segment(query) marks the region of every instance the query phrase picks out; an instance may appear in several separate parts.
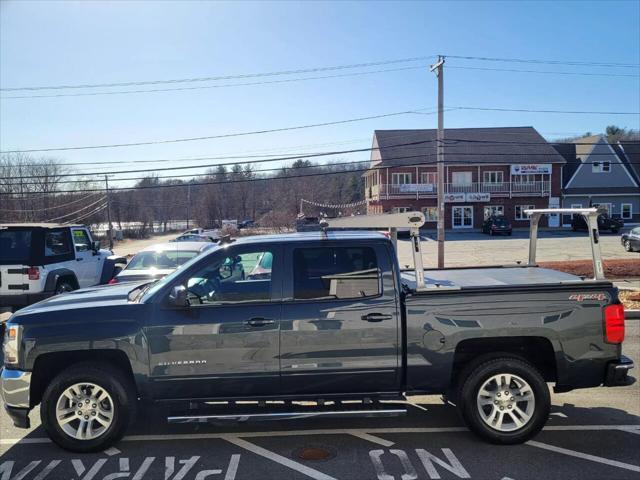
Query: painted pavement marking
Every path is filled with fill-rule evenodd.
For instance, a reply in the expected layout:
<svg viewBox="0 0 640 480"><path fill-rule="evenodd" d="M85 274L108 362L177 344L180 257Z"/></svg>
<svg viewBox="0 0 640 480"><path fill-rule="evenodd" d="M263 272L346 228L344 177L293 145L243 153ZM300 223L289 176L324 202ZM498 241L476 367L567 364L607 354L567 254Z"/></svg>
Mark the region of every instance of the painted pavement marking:
<svg viewBox="0 0 640 480"><path fill-rule="evenodd" d="M351 431L351 435L361 439L375 443L385 447L392 447L395 443L362 431Z"/></svg>
<svg viewBox="0 0 640 480"><path fill-rule="evenodd" d="M529 441L525 444L531 446L566 455L603 464L637 472L640 472L640 466L625 463L575 451L535 441Z"/></svg>
<svg viewBox="0 0 640 480"><path fill-rule="evenodd" d="M300 436L350 434L358 432L374 434L435 433L447 433L468 432L467 427L418 427L396 428L337 429L299 430L282 431L248 432L207 433L181 434L139 435L126 436L120 441L160 441L183 440L221 439L227 436L233 436L247 438L274 437ZM543 427L543 431L602 431L621 430L635 433L640 429L640 425L576 425L552 426ZM47 437L30 437L18 439L0 439L0 445L33 444L41 444L52 443Z"/></svg>
<svg viewBox="0 0 640 480"><path fill-rule="evenodd" d="M277 463L299 472L307 476L316 480L336 480L336 479L319 471L268 450L235 436L226 435L221 438L239 447Z"/></svg>
<svg viewBox="0 0 640 480"><path fill-rule="evenodd" d="M113 456L122 453L120 450L114 447L110 447L102 452L109 456Z"/></svg>

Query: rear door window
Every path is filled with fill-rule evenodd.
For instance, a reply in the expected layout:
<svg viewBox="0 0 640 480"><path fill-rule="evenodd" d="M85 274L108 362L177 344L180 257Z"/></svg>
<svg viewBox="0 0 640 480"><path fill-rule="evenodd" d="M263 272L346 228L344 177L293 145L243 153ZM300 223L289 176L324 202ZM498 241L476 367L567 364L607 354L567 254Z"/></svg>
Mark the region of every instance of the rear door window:
<svg viewBox="0 0 640 480"><path fill-rule="evenodd" d="M47 231L45 235L45 257L50 257L67 256L72 253L72 249L70 240L67 229L53 229Z"/></svg>
<svg viewBox="0 0 640 480"><path fill-rule="evenodd" d="M32 230L27 230L7 229L5 230L0 230L0 264L9 265L9 264L24 265L31 264L30 260L32 239Z"/></svg>
<svg viewBox="0 0 640 480"><path fill-rule="evenodd" d="M369 247L319 247L315 248L300 248L294 249L293 261L294 277L294 299L298 300L321 299L352 299L378 296L381 292L378 264L374 250Z"/></svg>

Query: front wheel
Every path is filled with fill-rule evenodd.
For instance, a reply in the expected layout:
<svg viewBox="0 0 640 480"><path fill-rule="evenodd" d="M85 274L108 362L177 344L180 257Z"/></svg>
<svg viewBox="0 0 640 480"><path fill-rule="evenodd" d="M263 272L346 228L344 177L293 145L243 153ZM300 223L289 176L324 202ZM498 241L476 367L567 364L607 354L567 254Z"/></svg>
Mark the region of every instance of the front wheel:
<svg viewBox="0 0 640 480"><path fill-rule="evenodd" d="M135 392L132 382L120 371L106 365L83 363L71 367L55 377L44 392L41 408L41 421L50 438L62 448L76 452L91 452L104 450L122 438L133 414L135 406Z"/></svg>
<svg viewBox="0 0 640 480"><path fill-rule="evenodd" d="M523 443L537 434L545 424L550 410L550 396L548 388L543 378L536 368L521 359L507 357L490 360L473 368L461 382L458 394L458 407L466 424L473 432L489 442L499 444L514 444Z"/></svg>

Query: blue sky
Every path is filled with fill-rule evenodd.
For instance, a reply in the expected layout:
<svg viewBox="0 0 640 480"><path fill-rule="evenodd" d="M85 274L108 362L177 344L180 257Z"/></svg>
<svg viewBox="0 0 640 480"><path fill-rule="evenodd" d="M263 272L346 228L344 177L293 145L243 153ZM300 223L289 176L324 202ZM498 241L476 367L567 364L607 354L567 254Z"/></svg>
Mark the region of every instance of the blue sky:
<svg viewBox="0 0 640 480"><path fill-rule="evenodd" d="M0 81L2 88L29 86L118 82L241 74L359 63L436 54L599 62L640 63L640 2L375 2L109 2L1 1L0 6ZM139 94L29 99L3 99L0 104L0 146L2 150L132 142L212 135L299 125L436 106L436 78L426 69L427 60L405 64L425 68L352 77L264 85ZM468 66L574 72L638 74L639 69L550 65L506 64L448 59L445 74L445 105L464 106L603 111L640 111L640 82L638 77L570 76L470 70L447 67ZM356 123L273 134L153 146L47 153L66 162L167 159L267 151L274 152L327 150L322 144L339 142L338 148L367 148L374 128L435 128L436 116L407 115ZM517 126L530 124L549 138L602 131L608 123L639 129L639 116L615 116L454 111L445 115L445 127ZM365 159L367 154L351 155L350 160ZM2 92L6 97L26 92Z"/></svg>

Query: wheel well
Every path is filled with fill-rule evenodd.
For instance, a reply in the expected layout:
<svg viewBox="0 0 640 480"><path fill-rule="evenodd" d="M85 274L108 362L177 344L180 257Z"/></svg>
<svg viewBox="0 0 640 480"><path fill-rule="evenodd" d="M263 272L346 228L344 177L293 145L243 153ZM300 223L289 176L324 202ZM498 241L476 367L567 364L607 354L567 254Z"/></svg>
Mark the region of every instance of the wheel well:
<svg viewBox="0 0 640 480"><path fill-rule="evenodd" d="M73 275L66 275L62 276L57 280L56 285L56 287L58 283L62 281L66 281L70 283L75 289L79 289L79 284L76 277Z"/></svg>
<svg viewBox="0 0 640 480"><path fill-rule="evenodd" d="M135 386L133 374L129 360L125 353L119 350L88 350L86 351L54 352L40 355L36 360L33 369L33 375L31 381L30 402L32 406L37 405L41 400L43 394L49 383L62 371L75 364L82 362L92 362L104 364L120 369L132 382Z"/></svg>
<svg viewBox="0 0 640 480"><path fill-rule="evenodd" d="M538 369L547 383L557 381L557 371L554 350L550 341L542 337L497 337L491 338L470 339L462 341L457 345L454 357L453 374L452 380L455 381L462 370L469 365L486 361L492 358L507 356L514 356L524 359Z"/></svg>

